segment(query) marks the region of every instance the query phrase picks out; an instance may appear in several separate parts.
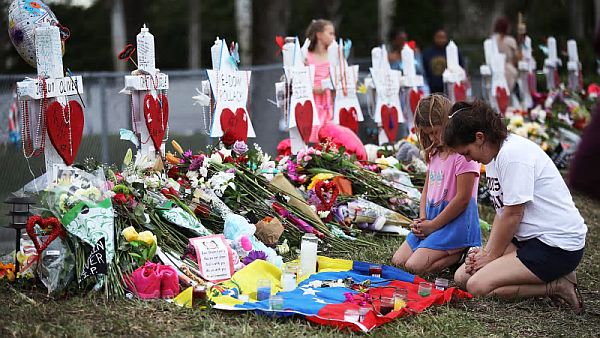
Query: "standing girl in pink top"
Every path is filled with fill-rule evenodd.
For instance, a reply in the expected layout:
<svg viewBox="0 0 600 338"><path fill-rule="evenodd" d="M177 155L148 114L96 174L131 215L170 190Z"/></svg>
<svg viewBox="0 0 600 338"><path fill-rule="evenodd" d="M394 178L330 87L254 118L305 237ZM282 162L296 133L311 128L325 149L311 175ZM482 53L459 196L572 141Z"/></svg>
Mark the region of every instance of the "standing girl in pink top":
<svg viewBox="0 0 600 338"><path fill-rule="evenodd" d="M423 147L428 165L426 178L420 203L420 217L411 224L411 232L392 258L392 262L416 274L437 272L458 262L463 252L468 248L481 245L481 239L477 203L477 191L480 168L480 164L466 159L461 155L451 151L441 140L441 135L448 122L451 103L445 96L434 94L420 100L415 115L415 125L421 146Z"/></svg>
<svg viewBox="0 0 600 338"><path fill-rule="evenodd" d="M310 41L306 63L308 65L314 65L315 69L315 74L313 88L313 93L320 124L319 126L313 126L310 139L311 142L318 142L318 132L320 127L332 120L333 114L332 94L330 90L322 88L321 81L330 77L330 74L327 48L335 39L335 30L332 22L322 19L318 19L311 22L306 31L306 36Z"/></svg>

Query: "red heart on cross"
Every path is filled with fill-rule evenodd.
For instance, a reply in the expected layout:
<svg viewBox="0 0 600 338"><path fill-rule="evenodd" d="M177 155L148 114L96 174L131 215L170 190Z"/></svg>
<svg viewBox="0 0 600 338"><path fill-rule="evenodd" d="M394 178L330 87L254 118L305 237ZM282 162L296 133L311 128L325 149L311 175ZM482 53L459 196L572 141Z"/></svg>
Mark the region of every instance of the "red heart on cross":
<svg viewBox="0 0 600 338"><path fill-rule="evenodd" d="M462 82L460 83L455 83L453 88L454 90L454 101L457 102L461 102L466 101L466 90L465 86Z"/></svg>
<svg viewBox="0 0 600 338"><path fill-rule="evenodd" d="M334 204L336 200L339 193L339 189L334 182L326 182L322 180L317 182L315 186L315 193L318 198L322 204L320 211L330 211ZM328 198L326 197L326 193L330 197ZM334 216L331 212L329 216ZM326 221L331 218L327 217Z"/></svg>
<svg viewBox="0 0 600 338"><path fill-rule="evenodd" d="M151 94L147 94L144 98L144 116L146 121L146 125L151 139L152 139L155 150L159 150L161 147L165 133L167 128L169 111L168 99L165 95L159 94L156 99Z"/></svg>
<svg viewBox="0 0 600 338"><path fill-rule="evenodd" d="M222 140L225 145L231 145L238 141L247 141L248 127L248 119L244 108L236 108L235 114L230 108L226 108L222 110L220 118L221 128L223 132Z"/></svg>
<svg viewBox="0 0 600 338"><path fill-rule="evenodd" d="M423 95L423 91L418 89L414 88L410 90L409 95L409 102L411 110L413 114L416 112L417 106L419 102Z"/></svg>
<svg viewBox="0 0 600 338"><path fill-rule="evenodd" d="M64 238L66 235L65 229L62 226L58 219L54 217L44 218L35 214L34 216L30 217L27 223L26 227L26 231L29 236L33 242L37 252L39 256L50 244L53 241L58 237ZM40 227L41 230L45 232L50 229L50 233L48 237L44 243L40 244L37 233L34 229L36 225Z"/></svg>
<svg viewBox="0 0 600 338"><path fill-rule="evenodd" d="M311 101L307 100L303 104L297 103L294 109L295 118L297 127L301 137L305 144L309 143L313 125L313 107Z"/></svg>
<svg viewBox="0 0 600 338"><path fill-rule="evenodd" d="M381 108L382 125L387 137L389 142L391 143L395 141L399 127L398 124L398 111L396 107L390 107L384 104Z"/></svg>
<svg viewBox="0 0 600 338"><path fill-rule="evenodd" d="M509 103L509 98L508 93L506 89L502 87L496 87L496 98L498 106L499 112L503 117L505 113Z"/></svg>
<svg viewBox="0 0 600 338"><path fill-rule="evenodd" d="M48 107L46 112L47 124L47 129L48 135L52 144L66 165L72 165L75 159L82 139L84 123L84 118L83 109L79 102L70 100L65 107L57 101L52 102Z"/></svg>
<svg viewBox="0 0 600 338"><path fill-rule="evenodd" d="M356 134L358 134L359 123L357 113L357 112L354 106L348 109L342 107L339 113L339 119L340 125L344 126L350 129Z"/></svg>

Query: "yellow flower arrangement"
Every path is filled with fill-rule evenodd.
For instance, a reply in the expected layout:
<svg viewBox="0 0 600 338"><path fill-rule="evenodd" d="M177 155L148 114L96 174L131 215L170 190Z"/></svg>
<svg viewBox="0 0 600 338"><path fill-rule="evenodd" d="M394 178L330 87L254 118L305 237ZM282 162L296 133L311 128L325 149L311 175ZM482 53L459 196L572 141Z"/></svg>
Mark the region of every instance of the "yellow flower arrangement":
<svg viewBox="0 0 600 338"><path fill-rule="evenodd" d="M313 177L307 189L309 190L313 188L319 181L329 180L333 178L334 176L333 174L325 173L319 173Z"/></svg>

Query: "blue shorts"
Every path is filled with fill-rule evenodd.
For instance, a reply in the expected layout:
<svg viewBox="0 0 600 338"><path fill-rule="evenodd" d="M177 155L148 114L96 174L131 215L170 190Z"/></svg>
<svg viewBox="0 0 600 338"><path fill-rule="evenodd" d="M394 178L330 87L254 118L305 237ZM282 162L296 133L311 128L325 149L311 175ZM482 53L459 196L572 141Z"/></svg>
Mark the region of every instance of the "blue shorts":
<svg viewBox="0 0 600 338"><path fill-rule="evenodd" d="M512 242L517 248L517 258L534 274L543 281L547 283L555 280L575 270L582 258L584 250L583 248L576 251L569 251L556 247L550 246L535 238L523 241L519 241L513 237Z"/></svg>

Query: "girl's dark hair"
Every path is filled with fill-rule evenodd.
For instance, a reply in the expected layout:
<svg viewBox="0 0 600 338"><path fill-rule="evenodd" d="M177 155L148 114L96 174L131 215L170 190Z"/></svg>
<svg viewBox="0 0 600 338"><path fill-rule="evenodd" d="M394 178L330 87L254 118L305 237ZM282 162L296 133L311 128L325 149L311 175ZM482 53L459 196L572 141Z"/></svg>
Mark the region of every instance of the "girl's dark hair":
<svg viewBox="0 0 600 338"><path fill-rule="evenodd" d="M309 45L308 50L312 52L316 48L317 40L317 33L323 32L328 25L334 26L332 22L328 20L322 19L318 19L312 21L309 25L305 33L305 37L311 41Z"/></svg>
<svg viewBox="0 0 600 338"><path fill-rule="evenodd" d="M443 135L444 143L449 147L463 146L471 143L475 141L475 134L480 131L486 136L486 140L495 145L501 144L506 138L508 134L507 129L500 116L493 108L481 100L477 100L472 103L462 102L455 103L452 107L449 119Z"/></svg>
<svg viewBox="0 0 600 338"><path fill-rule="evenodd" d="M501 34L506 35L509 33L510 29L510 24L507 18L503 17L500 17L495 21L494 26L494 33L498 33Z"/></svg>
<svg viewBox="0 0 600 338"><path fill-rule="evenodd" d="M421 98L418 103L414 116L414 124L419 142L424 151L424 158L428 164L430 159L437 151L444 149L444 144L437 144L431 141L428 136L424 131L423 128L439 126L443 131L448 121L448 113L451 107L451 103L449 99L443 95L439 94L431 94L431 95Z"/></svg>

